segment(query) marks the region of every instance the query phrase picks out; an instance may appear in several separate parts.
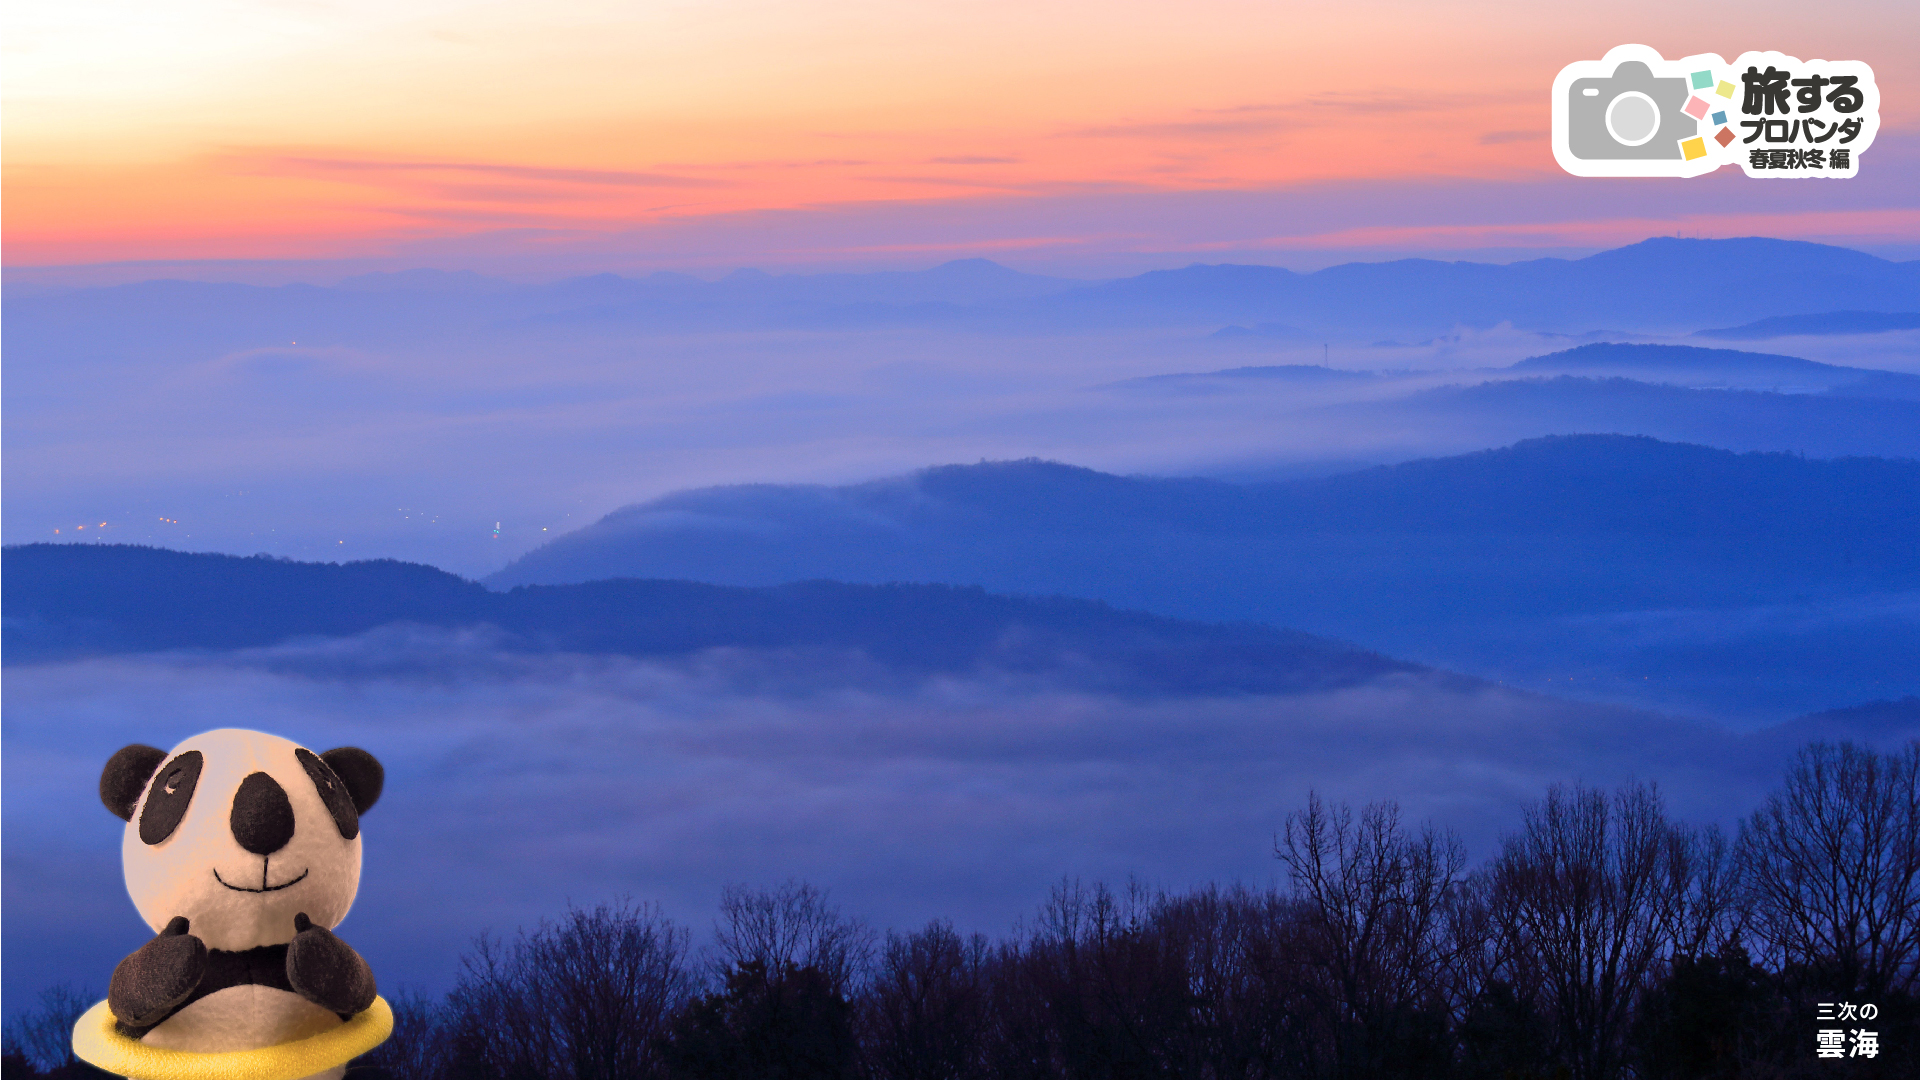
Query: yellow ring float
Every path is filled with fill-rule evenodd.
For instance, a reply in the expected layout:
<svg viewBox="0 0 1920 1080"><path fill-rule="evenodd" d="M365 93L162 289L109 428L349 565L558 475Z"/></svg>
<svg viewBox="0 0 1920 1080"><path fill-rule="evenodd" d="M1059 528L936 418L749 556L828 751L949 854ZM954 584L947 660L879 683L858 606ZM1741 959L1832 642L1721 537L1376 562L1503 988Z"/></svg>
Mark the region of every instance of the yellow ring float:
<svg viewBox="0 0 1920 1080"><path fill-rule="evenodd" d="M249 1050L198 1052L150 1046L120 1032L106 1000L98 1003L77 1020L73 1035L73 1049L80 1058L115 1075L140 1080L298 1080L344 1064L382 1043L393 1030L393 1015L387 1003L377 996L371 1005L336 1028L287 1043Z"/></svg>

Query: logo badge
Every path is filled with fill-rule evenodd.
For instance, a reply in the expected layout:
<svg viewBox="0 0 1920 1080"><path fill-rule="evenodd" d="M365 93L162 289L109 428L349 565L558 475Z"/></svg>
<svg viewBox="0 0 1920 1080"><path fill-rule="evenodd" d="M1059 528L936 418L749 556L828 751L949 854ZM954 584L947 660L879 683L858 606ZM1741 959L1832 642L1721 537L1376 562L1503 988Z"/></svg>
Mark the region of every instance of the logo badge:
<svg viewBox="0 0 1920 1080"><path fill-rule="evenodd" d="M1623 45L1610 50L1602 60L1570 63L1555 78L1552 95L1552 145L1557 162L1570 174L1591 177L1688 177L1702 175L1737 161L1749 176L1773 179L1818 176L1841 178L1857 175L1860 157L1871 144L1878 127L1879 95L1870 66L1860 61L1804 61L1778 52L1747 52L1729 64L1717 54L1698 54L1670 62L1645 45Z"/></svg>

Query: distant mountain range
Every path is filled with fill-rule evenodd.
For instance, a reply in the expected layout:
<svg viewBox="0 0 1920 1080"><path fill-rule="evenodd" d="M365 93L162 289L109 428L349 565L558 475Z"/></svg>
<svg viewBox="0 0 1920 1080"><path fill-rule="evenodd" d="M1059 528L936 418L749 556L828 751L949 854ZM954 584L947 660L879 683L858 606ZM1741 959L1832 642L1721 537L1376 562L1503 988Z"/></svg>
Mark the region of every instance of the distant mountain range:
<svg viewBox="0 0 1920 1080"><path fill-rule="evenodd" d="M1192 620L1255 620L1350 640L1421 662L1544 688L1557 679L1587 679L1596 693L1626 693L1638 703L1776 717L1846 701L1920 690L1920 462L1864 458L1819 461L1786 454L1740 454L1637 437L1592 435L1533 439L1509 448L1288 483L1254 484L1120 477L1039 461L944 467L844 488L754 485L688 491L624 509L529 553L487 580L496 586L658 576L750 586L818 578L863 582L943 582L1017 593L1074 595ZM1771 674L1764 693L1737 677L1758 663ZM1480 393L1538 389L1513 383L1478 388Z"/></svg>
<svg viewBox="0 0 1920 1080"><path fill-rule="evenodd" d="M1694 336L1727 340L1761 340L1792 336L1822 336L1852 334L1869 334L1900 330L1920 329L1920 312L1879 312L1846 310L1815 314L1774 316L1736 327L1696 331Z"/></svg>
<svg viewBox="0 0 1920 1080"><path fill-rule="evenodd" d="M1610 543L1636 537L1719 553L1756 571L1821 550L1847 549L1849 562L1821 561L1795 574L1799 578L1920 571L1920 463L1859 459L1819 461L1778 454L1738 454L1635 437L1593 435L1536 439L1502 450L1376 468L1324 479L1261 485L1114 476L1042 461L939 467L903 477L838 488L750 485L688 491L628 508L529 553L487 580L496 586L590 580L616 576L675 577L753 585L825 576L841 580L942 580L933 567L963 567L1021 591L1084 593L1066 582L1138 580L1146 565L1173 557L1176 536L1197 546L1156 574L1220 573L1242 594L1250 567L1198 558L1211 544L1246 545L1246 563L1273 537L1393 536L1561 538L1566 542ZM1084 563L1067 563L1062 549L1085 550ZM1696 581L1673 586L1682 591L1712 587Z"/></svg>
<svg viewBox="0 0 1920 1080"><path fill-rule="evenodd" d="M1642 381L1697 387L1759 389L1792 393L1824 393L1845 396L1920 401L1920 375L1832 365L1796 357L1732 350L1649 344L1595 343L1517 362L1507 370L1529 374L1569 374L1590 377L1625 377Z"/></svg>
<svg viewBox="0 0 1920 1080"><path fill-rule="evenodd" d="M1822 456L1873 456L1920 459L1920 375L1826 364L1790 356L1657 344L1595 343L1521 361L1506 368L1443 372L1343 370L1314 365L1269 365L1135 378L1097 388L1106 393L1272 401L1277 421L1299 432L1321 432L1328 446L1363 447L1349 452L1385 460L1513 442L1550 434L1607 433L1638 435L1744 451L1783 451ZM1324 399L1318 406L1290 396L1311 389ZM1397 453L1396 439L1421 453Z"/></svg>
<svg viewBox="0 0 1920 1080"><path fill-rule="evenodd" d="M67 291L34 290L5 300L9 348L84 356L130 351L258 348L298 340L313 346L395 344L476 334L549 336L569 328L587 334L652 330L807 328L922 325L1033 332L1113 327L1267 325L1253 333L1298 339L1329 335L1368 341L1390 334L1500 324L1547 331L1676 330L1875 307L1893 311L1920 309L1920 262L1895 263L1844 248L1774 239L1703 240L1658 238L1577 260L1543 259L1504 265L1418 260L1344 265L1304 274L1270 266L1198 265L1095 284L1020 273L984 260L963 260L916 273L773 275L744 269L712 283L668 272L637 279L600 275L539 286L433 271L369 275L332 286L265 287L166 281Z"/></svg>
<svg viewBox="0 0 1920 1080"><path fill-rule="evenodd" d="M1535 379L1565 374L1585 378L1623 378L1649 383L1711 389L1743 389L1802 394L1817 393L1920 402L1920 375L1828 364L1797 357L1733 350L1659 344L1596 342L1518 361L1506 368L1448 372L1449 380L1517 374ZM1431 383L1433 373L1408 371L1378 372L1295 364L1240 367L1200 373L1177 373L1129 379L1112 386L1151 389L1188 385L1225 387L1233 383L1257 380L1299 384L1393 380Z"/></svg>
<svg viewBox="0 0 1920 1080"><path fill-rule="evenodd" d="M1920 738L1920 696L1909 695L1898 700L1878 700L1859 705L1821 711L1801 717L1770 730L1766 737L1788 747L1818 740L1830 742L1849 740L1859 743L1894 748L1913 738Z"/></svg>
<svg viewBox="0 0 1920 1080"><path fill-rule="evenodd" d="M1702 322L1824 312L1866 304L1893 309L1920 307L1920 262L1893 263L1842 248L1773 239L1703 240L1657 238L1576 260L1545 259L1498 265L1420 260L1347 264L1304 275L1273 267L1222 265L1158 271L1028 303L1030 309L1069 322L1153 324L1195 322L1274 324L1270 332L1284 336L1289 330L1368 328L1384 332L1514 323L1515 327L1561 332L1698 328ZM1816 285L1796 296L1792 280L1802 269Z"/></svg>
<svg viewBox="0 0 1920 1080"><path fill-rule="evenodd" d="M1114 609L1096 601L990 595L982 590L938 585L855 585L824 580L750 589L665 580L614 580L496 592L431 567L388 560L328 564L180 552L128 545L36 544L4 548L4 650L9 663L171 649L221 650L264 647L304 638L351 636L384 627L493 628L508 651L679 657L718 647L817 655L825 662L862 658L884 669L868 676L883 683L892 673L1033 675L1087 689L1126 694L1222 694L1291 692L1354 685L1395 673L1450 678L1341 643L1264 626L1203 624Z"/></svg>
<svg viewBox="0 0 1920 1080"><path fill-rule="evenodd" d="M1021 672L1124 693L1255 693L1352 684L1425 665L1549 693L1758 725L1844 704L1920 693L1920 462L1731 452L1625 436L1568 436L1314 479L1262 484L1124 477L1041 461L948 466L844 488L755 485L688 491L625 509L518 559L483 586L428 567L385 561L338 566L112 546L36 544L5 549L5 651L9 663L127 650L258 648L300 637L352 635L383 626L496 627L508 649L680 656L712 647L862 655L889 671ZM1537 388L1522 380L1474 391Z"/></svg>

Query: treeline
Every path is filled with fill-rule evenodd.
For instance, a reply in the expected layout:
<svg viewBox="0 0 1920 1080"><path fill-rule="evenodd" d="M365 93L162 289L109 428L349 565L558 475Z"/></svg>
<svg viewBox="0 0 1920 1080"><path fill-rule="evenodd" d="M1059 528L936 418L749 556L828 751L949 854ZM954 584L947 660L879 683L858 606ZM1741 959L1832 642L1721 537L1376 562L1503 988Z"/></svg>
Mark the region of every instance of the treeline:
<svg viewBox="0 0 1920 1080"><path fill-rule="evenodd" d="M1391 803L1353 811L1311 797L1276 837L1287 888L1208 887L1181 894L1063 882L1027 924L997 940L934 922L914 932L875 934L804 883L725 892L711 943L696 952L689 929L631 901L578 910L507 940L483 936L463 958L455 987L442 1001L396 993L394 1037L360 1062L402 1080L1019 1080L1455 1078L1469 1080L1920 1076L1920 741L1895 754L1819 742L1803 749L1782 784L1733 836L1672 821L1653 787L1555 787L1531 805L1495 855L1472 871L1450 833L1404 823ZM63 990L7 1029L9 1075L63 1064L49 1047L84 999Z"/></svg>

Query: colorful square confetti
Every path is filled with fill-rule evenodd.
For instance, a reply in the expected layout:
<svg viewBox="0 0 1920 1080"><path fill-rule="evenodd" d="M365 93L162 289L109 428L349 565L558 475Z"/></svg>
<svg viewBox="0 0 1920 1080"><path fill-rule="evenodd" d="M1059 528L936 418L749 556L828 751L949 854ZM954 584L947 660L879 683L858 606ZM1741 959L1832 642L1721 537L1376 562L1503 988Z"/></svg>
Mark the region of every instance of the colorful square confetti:
<svg viewBox="0 0 1920 1080"><path fill-rule="evenodd" d="M1722 97L1730 100L1734 95L1736 87L1731 82L1721 81L1718 85L1716 92Z"/></svg>
<svg viewBox="0 0 1920 1080"><path fill-rule="evenodd" d="M1714 81L1711 70L1698 71L1691 74L1692 88L1697 90L1706 88L1713 85Z"/></svg>
<svg viewBox="0 0 1920 1080"><path fill-rule="evenodd" d="M1723 148L1729 145L1736 137L1729 128L1723 127L1714 138Z"/></svg>
<svg viewBox="0 0 1920 1080"><path fill-rule="evenodd" d="M1691 161L1706 156L1706 152L1703 138L1696 137L1681 141L1681 147L1685 160Z"/></svg>
<svg viewBox="0 0 1920 1080"><path fill-rule="evenodd" d="M1697 120L1703 117L1708 112L1709 107L1705 101L1698 97L1691 97L1682 110Z"/></svg>
<svg viewBox="0 0 1920 1080"><path fill-rule="evenodd" d="M1723 111L1718 111L1712 114L1712 123L1719 125L1725 125L1727 122L1727 114Z"/></svg>

